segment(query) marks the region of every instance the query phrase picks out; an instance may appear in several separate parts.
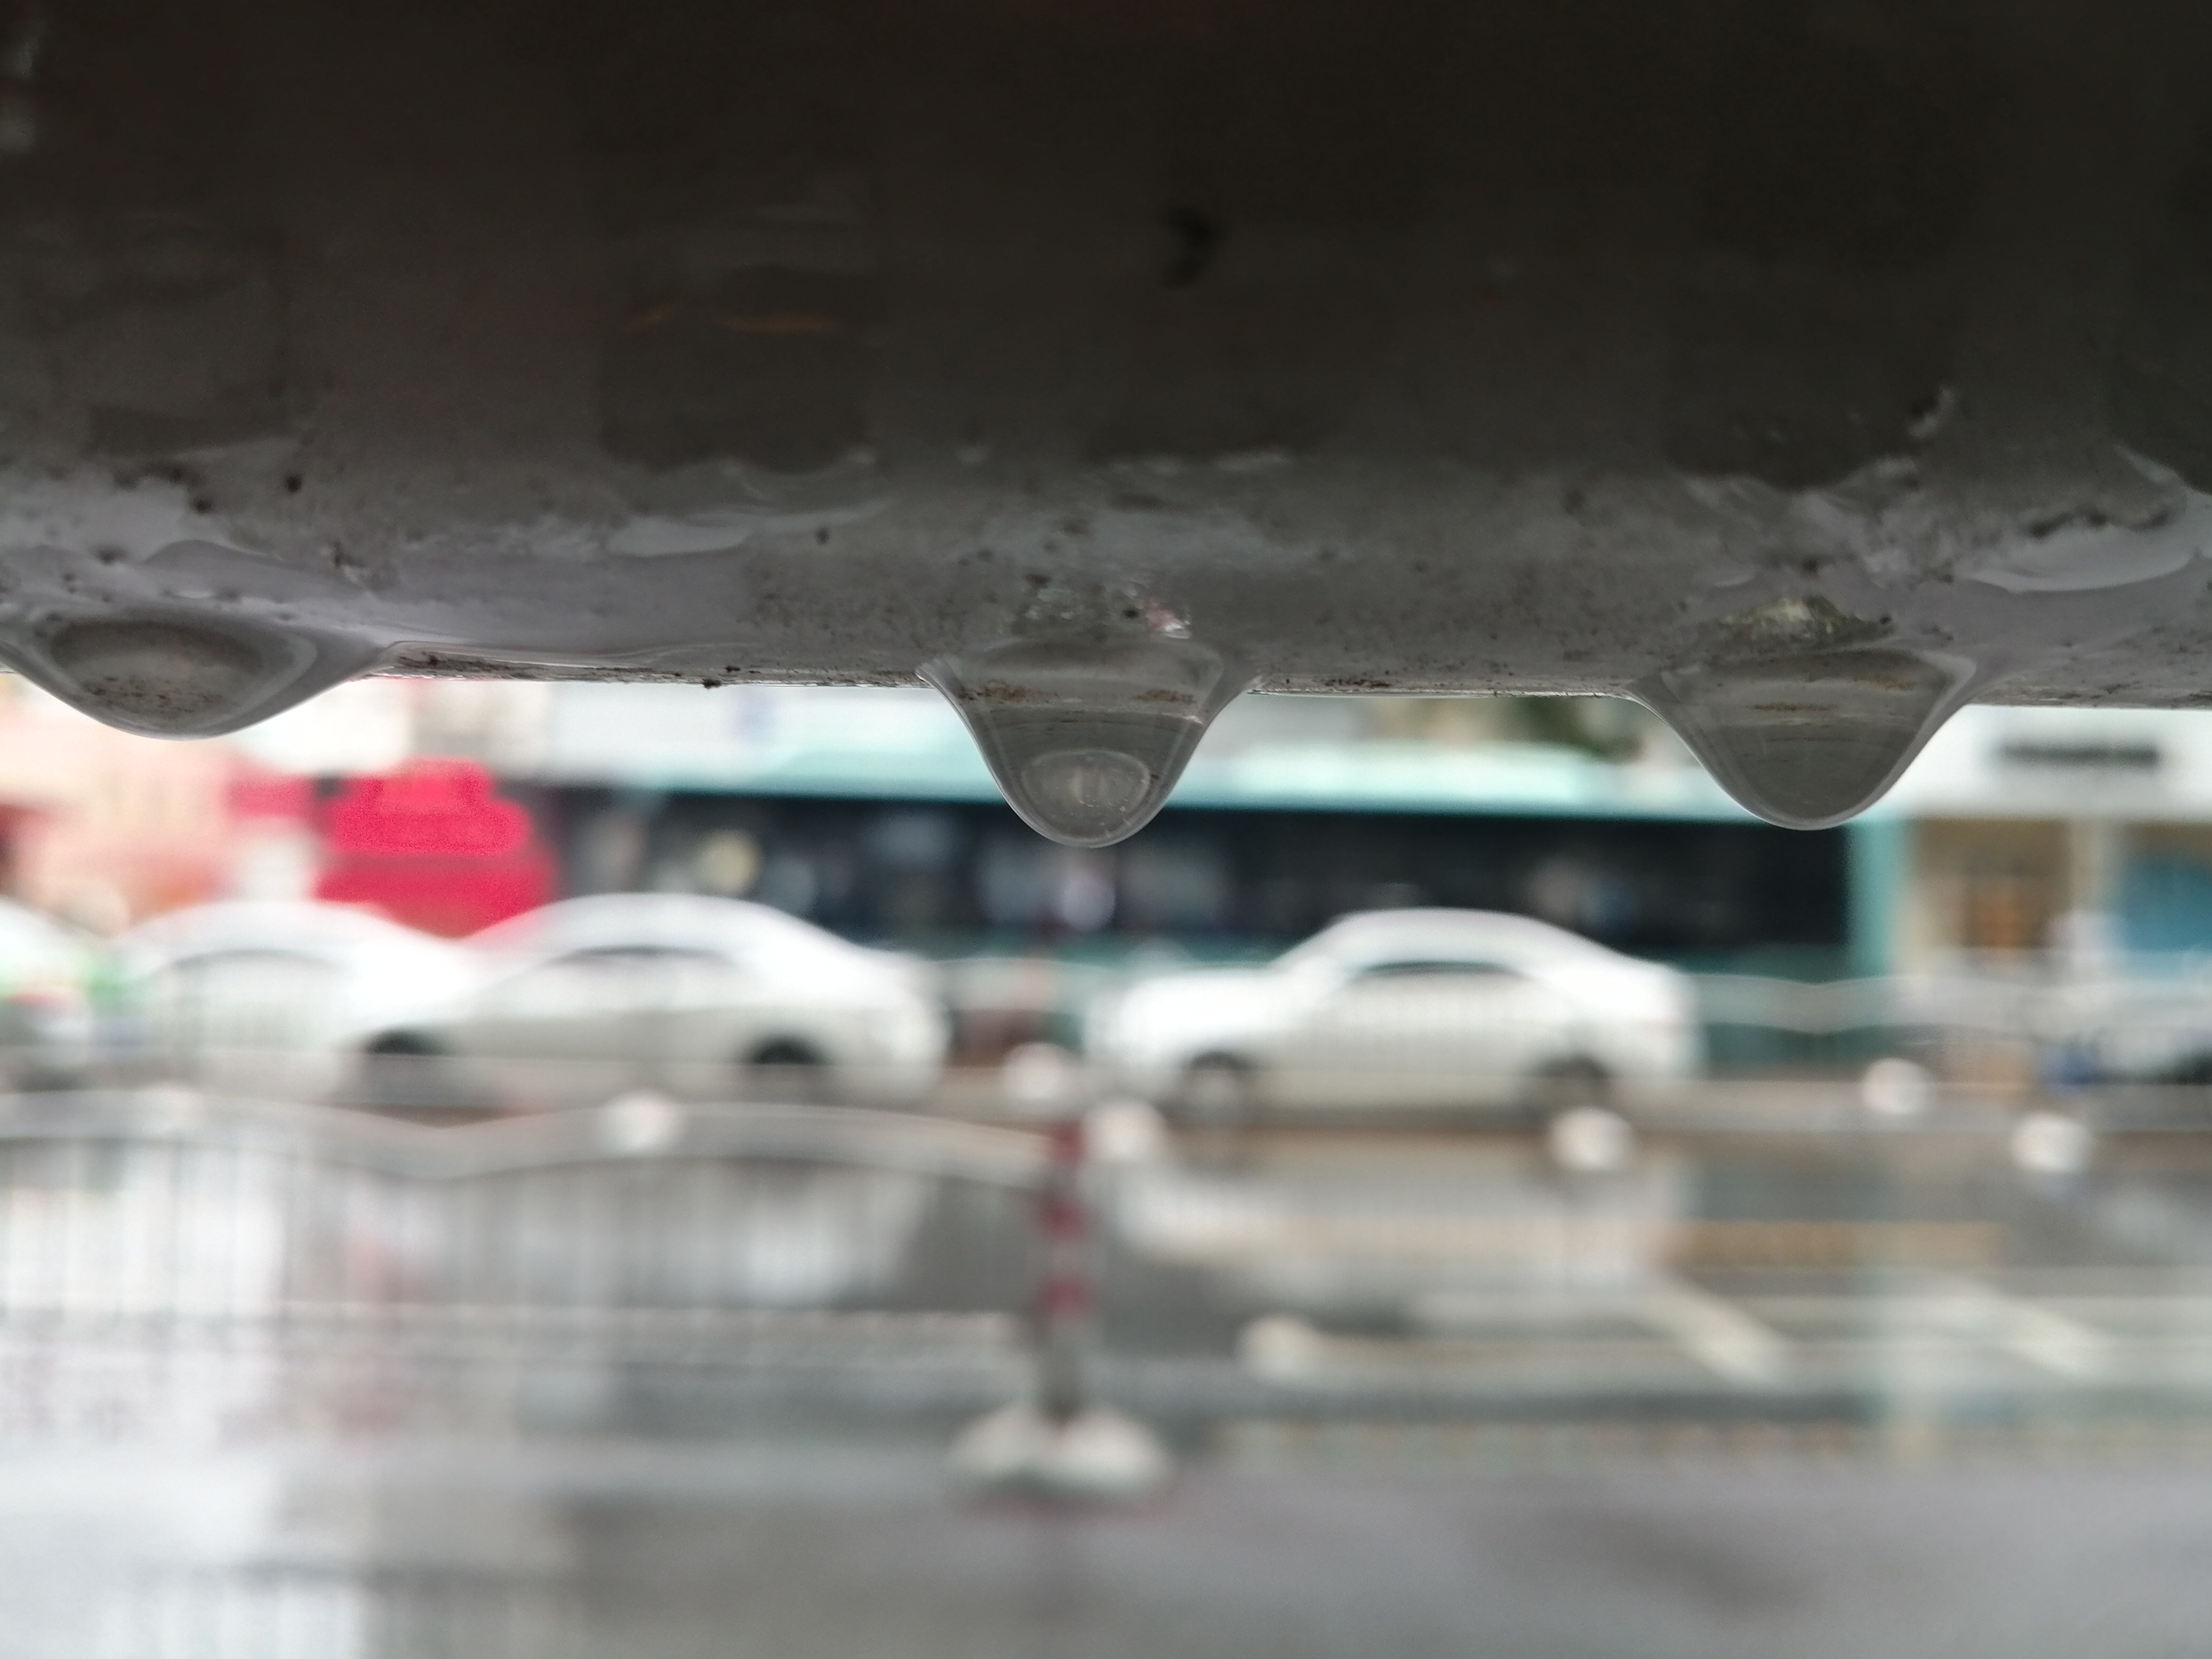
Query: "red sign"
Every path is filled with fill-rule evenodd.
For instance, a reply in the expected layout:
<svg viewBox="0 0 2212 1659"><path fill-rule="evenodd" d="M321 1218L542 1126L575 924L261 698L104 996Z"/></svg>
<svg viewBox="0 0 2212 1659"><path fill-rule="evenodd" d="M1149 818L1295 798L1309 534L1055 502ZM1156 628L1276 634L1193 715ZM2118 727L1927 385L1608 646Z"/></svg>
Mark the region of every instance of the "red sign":
<svg viewBox="0 0 2212 1659"><path fill-rule="evenodd" d="M461 936L550 902L555 892L555 865L524 806L497 794L491 773L474 762L428 758L411 763L393 775L353 780L324 812L325 865L315 896L331 902L373 905L402 923L448 936Z"/></svg>

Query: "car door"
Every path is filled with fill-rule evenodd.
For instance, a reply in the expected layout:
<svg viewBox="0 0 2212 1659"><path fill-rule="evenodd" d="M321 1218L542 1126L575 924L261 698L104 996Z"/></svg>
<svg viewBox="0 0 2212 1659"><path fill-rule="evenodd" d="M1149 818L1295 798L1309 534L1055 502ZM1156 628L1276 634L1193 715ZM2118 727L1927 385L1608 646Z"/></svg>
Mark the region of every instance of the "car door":
<svg viewBox="0 0 2212 1659"><path fill-rule="evenodd" d="M643 1068L654 1086L680 1097L726 1098L734 1085L738 1066L755 1048L781 1006L776 983L735 951L684 948L663 951L655 965L653 1005L643 1027L648 1046Z"/></svg>
<svg viewBox="0 0 2212 1659"><path fill-rule="evenodd" d="M1358 964L1321 998L1285 1042L1271 1091L1279 1101L1316 1108L1413 1108L1497 1105L1512 1101L1522 1090L1534 1055L1545 1048L1559 1023L1558 998L1515 968L1494 959L1404 956Z"/></svg>
<svg viewBox="0 0 2212 1659"><path fill-rule="evenodd" d="M141 1000L153 1046L176 1073L211 1087L313 1093L334 1076L331 1054L339 1013L344 1005L343 972L337 964L307 953L263 948L215 951L170 963L141 988Z"/></svg>
<svg viewBox="0 0 2212 1659"><path fill-rule="evenodd" d="M492 984L481 994L467 1016L447 1030L447 1042L476 1080L504 1098L532 1104L584 1103L648 1084L655 1016L665 997L666 973L659 951L623 946L581 949L528 963Z"/></svg>

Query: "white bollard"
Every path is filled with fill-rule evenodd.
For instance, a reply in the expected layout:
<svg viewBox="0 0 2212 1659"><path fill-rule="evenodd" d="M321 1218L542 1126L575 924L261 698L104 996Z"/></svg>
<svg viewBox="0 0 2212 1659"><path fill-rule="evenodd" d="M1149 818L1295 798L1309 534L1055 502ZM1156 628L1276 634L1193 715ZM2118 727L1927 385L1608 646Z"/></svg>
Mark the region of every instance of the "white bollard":
<svg viewBox="0 0 2212 1659"><path fill-rule="evenodd" d="M1058 1498L1107 1501L1139 1499L1160 1489L1173 1474L1173 1462L1157 1437L1138 1421L1108 1408L1093 1407L1066 1418L1054 1418L1030 1401L1006 1407L973 1423L956 1441L950 1457L956 1474L972 1486L987 1489L1025 1491Z"/></svg>
<svg viewBox="0 0 2212 1659"><path fill-rule="evenodd" d="M1090 1401L1088 1362L1095 1303L1089 1212L1083 1189L1088 1138L1084 1120L1066 1119L1052 1127L1049 1173L1035 1211L1043 1241L1043 1265L1032 1319L1035 1397L991 1413L964 1430L951 1449L951 1462L957 1476L978 1487L1019 1490L1065 1499L1134 1499L1157 1490L1172 1474L1172 1461L1158 1439L1137 1421Z"/></svg>

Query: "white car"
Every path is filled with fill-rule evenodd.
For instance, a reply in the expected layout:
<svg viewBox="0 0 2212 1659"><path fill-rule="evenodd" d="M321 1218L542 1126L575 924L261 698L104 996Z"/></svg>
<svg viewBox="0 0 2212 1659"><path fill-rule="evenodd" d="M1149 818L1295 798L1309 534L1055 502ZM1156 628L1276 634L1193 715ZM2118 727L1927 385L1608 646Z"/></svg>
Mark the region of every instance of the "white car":
<svg viewBox="0 0 2212 1659"><path fill-rule="evenodd" d="M1692 1073L1700 1060L1700 1032L1691 981L1672 969L1630 958L1560 929L1521 916L1477 911L1405 909L1349 915L1265 967L1181 971L1140 981L1094 1012L1086 1046L1112 1084L1194 1118L1238 1118L1259 1112L1393 1109L1533 1109L1632 1097Z"/></svg>
<svg viewBox="0 0 2212 1659"><path fill-rule="evenodd" d="M483 963L463 945L402 926L363 908L310 902L229 901L197 906L155 917L116 939L115 957L150 1061L169 1074L244 1091L320 1096L344 1081L352 1048L363 1032L386 1030L465 997L483 975Z"/></svg>
<svg viewBox="0 0 2212 1659"><path fill-rule="evenodd" d="M740 901L681 895L614 895L565 901L497 925L466 942L487 971L459 1004L363 1036L365 1069L382 1075L372 1091L397 1103L464 1100L519 1108L587 1103L641 1088L693 1099L762 1098L888 1104L911 1102L935 1085L947 1045L947 1020L917 963L853 945L781 911Z"/></svg>

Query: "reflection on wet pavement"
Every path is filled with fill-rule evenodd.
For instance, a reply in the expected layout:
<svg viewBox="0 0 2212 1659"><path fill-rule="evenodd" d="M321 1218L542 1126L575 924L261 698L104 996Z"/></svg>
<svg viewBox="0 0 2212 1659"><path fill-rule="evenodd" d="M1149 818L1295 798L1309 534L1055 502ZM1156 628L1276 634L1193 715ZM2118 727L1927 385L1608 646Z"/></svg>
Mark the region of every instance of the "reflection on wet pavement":
<svg viewBox="0 0 2212 1659"><path fill-rule="evenodd" d="M11 1461L0 1524L9 1653L27 1659L165 1659L173 1654L294 1659L538 1659L994 1656L1468 1654L1715 1656L2154 1655L2193 1651L2212 1605L2199 1547L2212 1504L2199 1474L2171 1469L1759 1470L1711 1466L1463 1479L1431 1473L1200 1471L1150 1508L1083 1513L954 1499L934 1459L915 1448L788 1446L702 1450L426 1449L386 1455Z"/></svg>
<svg viewBox="0 0 2212 1659"><path fill-rule="evenodd" d="M1366 1655L2157 1655L2194 1650L2212 1595L2190 1543L2212 1517L2212 1152L2188 1133L2105 1137L2086 1169L2023 1169L2002 1125L1644 1133L1617 1167L1570 1168L1540 1134L1286 1132L1131 1140L1138 1153L1092 1167L1073 1203L1046 1136L861 1115L684 1112L618 1136L601 1115L437 1132L164 1096L18 1114L0 1140L0 1654L9 1659L584 1656ZM1176 1453L1176 1480L1142 1502L1084 1507L965 1489L945 1459L962 1426L1047 1384L1039 1333L1080 1328L1080 1387L1152 1425Z"/></svg>

